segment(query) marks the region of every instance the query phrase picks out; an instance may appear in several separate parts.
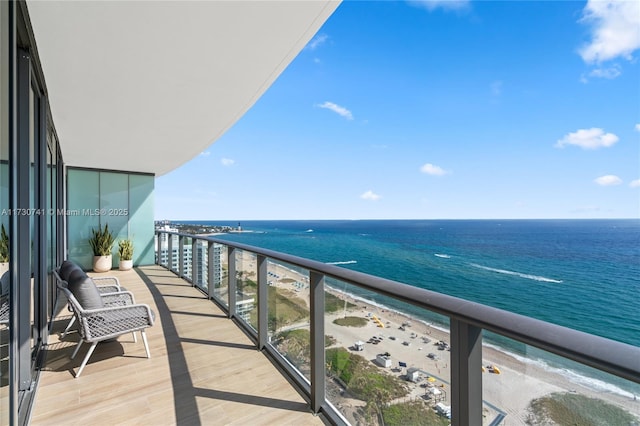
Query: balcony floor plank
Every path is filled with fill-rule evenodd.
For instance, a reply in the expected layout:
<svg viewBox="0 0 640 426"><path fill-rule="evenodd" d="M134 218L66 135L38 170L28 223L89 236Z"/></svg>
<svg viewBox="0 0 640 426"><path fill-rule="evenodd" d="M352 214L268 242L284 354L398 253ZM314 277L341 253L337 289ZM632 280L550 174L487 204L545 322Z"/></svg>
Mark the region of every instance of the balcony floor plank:
<svg viewBox="0 0 640 426"><path fill-rule="evenodd" d="M117 341L99 344L80 378L73 378L89 346L85 344L74 361L69 359L78 338L75 332L60 341L59 336L69 317L66 307L58 316L47 349L47 359L41 375L31 419L32 425L87 424L157 425L170 424L227 424L231 425L286 424L323 424L321 419L311 414L308 404L263 354L255 349L255 345L218 307L185 281L158 266L146 266L133 271L112 271L106 275L118 275L122 285L134 293L137 303L148 303L157 315L155 325L146 331L152 359L146 359L143 344L139 335L137 344L133 342L132 335L121 336Z"/></svg>

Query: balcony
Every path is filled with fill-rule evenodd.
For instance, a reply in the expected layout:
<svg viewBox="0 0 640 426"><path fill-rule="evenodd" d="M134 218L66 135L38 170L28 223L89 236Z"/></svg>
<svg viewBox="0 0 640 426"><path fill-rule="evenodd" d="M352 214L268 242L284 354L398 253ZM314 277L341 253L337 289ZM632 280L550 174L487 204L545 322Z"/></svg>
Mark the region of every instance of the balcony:
<svg viewBox="0 0 640 426"><path fill-rule="evenodd" d="M220 424L320 423L322 419L336 424L378 424L390 415L391 407L428 414L436 424L446 424L448 416L454 425L524 424L530 414L531 401L554 395L608 408L615 407L624 420L640 418L640 408L631 389L640 389L640 349L533 319L337 267L263 249L196 236L161 231L156 241L158 265L138 268L135 272L118 272L123 285L134 292L138 302L149 303L157 314L157 324L149 331L152 359L145 359L143 346L124 336L116 342L101 344L79 380L72 377L80 362L68 360L77 338L56 339L69 313L63 312L56 322L32 416L32 424L48 424L75 421L98 424L106 418L112 423L205 423L213 417ZM498 344L520 349L521 357L505 354L495 348ZM558 368L543 368L524 358L546 359ZM403 314L381 306L380 300L403 305ZM562 372L569 371L587 379L588 386L567 378ZM355 366L347 376L337 366L342 362ZM367 294L354 300L348 294Z"/></svg>
<svg viewBox="0 0 640 426"><path fill-rule="evenodd" d="M142 342L134 343L130 334L116 341L100 344L80 378L74 380L74 374L88 347L84 347L74 361L69 359L78 339L74 332L61 341L59 337L70 315L66 309L58 316L46 353L47 359L40 378L40 383L32 414L31 424L190 424L207 423L214 419L217 424L322 424L321 419L311 413L308 404L266 357L261 354L248 336L201 292L165 269L155 265L125 272L113 271L123 286L134 293L137 302L149 304L156 314L156 324L147 331L152 359L146 358Z"/></svg>

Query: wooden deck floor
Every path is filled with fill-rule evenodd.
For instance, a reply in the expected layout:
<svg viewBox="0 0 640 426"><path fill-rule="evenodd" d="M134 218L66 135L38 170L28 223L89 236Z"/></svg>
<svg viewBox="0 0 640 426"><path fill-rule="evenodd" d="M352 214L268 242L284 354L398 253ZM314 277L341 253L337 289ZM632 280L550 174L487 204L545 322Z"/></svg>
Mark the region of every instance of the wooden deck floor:
<svg viewBox="0 0 640 426"><path fill-rule="evenodd" d="M147 331L152 359L147 359L141 339L134 343L131 335L122 336L116 342L100 343L79 379L73 376L90 345L85 344L74 361L69 358L79 337L73 332L61 341L58 337L65 325L68 312L64 309L55 325L47 350L46 366L42 372L31 419L32 425L113 425L117 424L146 425L285 425L323 424L321 419L312 415L307 403L263 354L257 350L251 341L219 308L186 282L160 267L150 266L127 272L111 271L121 279L121 285L134 293L137 303L148 303L156 313L156 324Z"/></svg>

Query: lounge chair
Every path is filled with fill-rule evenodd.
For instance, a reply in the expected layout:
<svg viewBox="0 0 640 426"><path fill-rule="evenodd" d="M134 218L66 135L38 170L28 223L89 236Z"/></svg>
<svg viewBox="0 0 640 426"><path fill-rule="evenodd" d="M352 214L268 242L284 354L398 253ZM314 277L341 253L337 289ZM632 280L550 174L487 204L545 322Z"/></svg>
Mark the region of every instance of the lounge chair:
<svg viewBox="0 0 640 426"><path fill-rule="evenodd" d="M91 277L96 286L100 294L106 294L124 291L127 290L121 286L118 278L114 276L108 276L104 277ZM78 274L77 270L84 273L78 265L71 261L65 260L60 267L56 268L53 272L58 283L62 281L66 282L73 273ZM60 338L64 338L75 322L76 318L72 316ZM54 305L54 316L57 312L59 299L59 291L57 291L56 298ZM51 321L49 333L52 331L53 321ZM69 308L71 310L70 305Z"/></svg>
<svg viewBox="0 0 640 426"><path fill-rule="evenodd" d="M99 307L92 306L87 310L69 289L69 285L74 285L74 279L70 277L70 282L59 280L57 284L58 289L66 296L70 304L79 327L80 340L70 359L74 359L83 343L86 342L92 344L74 377L79 377L96 347L99 342L118 337L124 334L133 333L136 342L135 332L140 331L148 359L150 355L145 329L153 325L154 319L151 309L145 304L135 304L131 292L122 292L103 294L99 294L97 288L91 290L89 285L84 286L88 293L94 293L88 298L84 291L75 290L79 297L84 298L85 305L101 304L109 306ZM88 282L84 279L83 285Z"/></svg>

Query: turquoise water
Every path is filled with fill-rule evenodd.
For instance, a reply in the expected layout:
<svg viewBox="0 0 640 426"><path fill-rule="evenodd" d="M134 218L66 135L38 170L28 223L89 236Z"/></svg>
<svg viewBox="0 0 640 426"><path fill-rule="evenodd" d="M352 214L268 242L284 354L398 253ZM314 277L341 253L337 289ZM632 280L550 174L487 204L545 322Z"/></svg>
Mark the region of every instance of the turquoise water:
<svg viewBox="0 0 640 426"><path fill-rule="evenodd" d="M242 228L252 232L220 235L221 239L262 247L341 266L503 309L640 347L640 220L428 220L344 221L243 221ZM517 355L543 362L546 367L568 378L607 392L614 392L630 397L640 393L640 386L589 370L533 348L486 333L486 341ZM411 306L376 295L366 294L373 301L433 322L438 320ZM238 222L198 221L189 223L236 226ZM357 294L360 290L351 287L350 292Z"/></svg>
<svg viewBox="0 0 640 426"><path fill-rule="evenodd" d="M379 221L242 221L243 229L257 232L224 235L220 238L275 250L324 262L337 263L341 266L485 304L627 343L640 347L640 220L387 220ZM201 223L236 226L237 222L206 221Z"/></svg>

